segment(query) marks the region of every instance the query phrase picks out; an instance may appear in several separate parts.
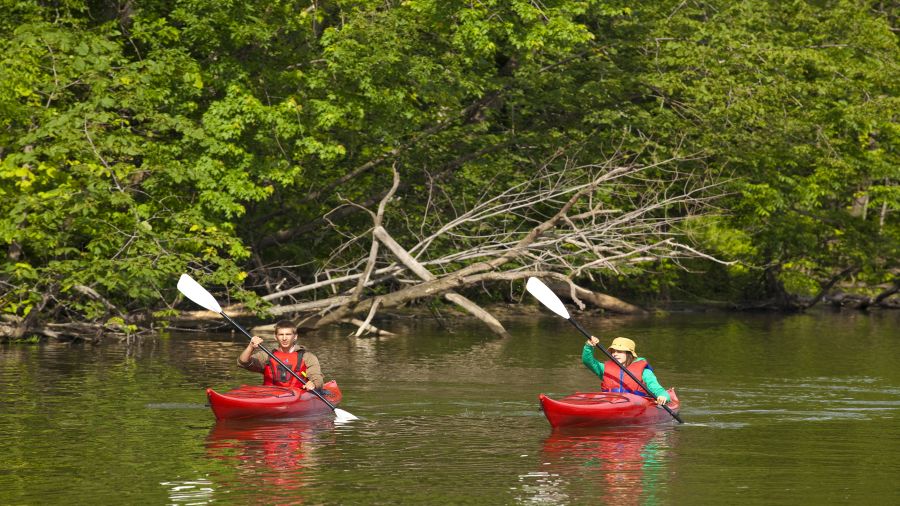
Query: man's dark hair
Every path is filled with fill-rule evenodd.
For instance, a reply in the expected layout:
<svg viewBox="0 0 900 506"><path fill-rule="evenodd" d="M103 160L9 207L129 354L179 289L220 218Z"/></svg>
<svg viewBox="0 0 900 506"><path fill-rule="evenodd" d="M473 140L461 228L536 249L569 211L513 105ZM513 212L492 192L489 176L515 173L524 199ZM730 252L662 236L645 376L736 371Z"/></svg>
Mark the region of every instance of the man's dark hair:
<svg viewBox="0 0 900 506"><path fill-rule="evenodd" d="M275 323L275 332L283 328L290 328L295 335L297 333L296 326L293 321L289 320L281 320Z"/></svg>

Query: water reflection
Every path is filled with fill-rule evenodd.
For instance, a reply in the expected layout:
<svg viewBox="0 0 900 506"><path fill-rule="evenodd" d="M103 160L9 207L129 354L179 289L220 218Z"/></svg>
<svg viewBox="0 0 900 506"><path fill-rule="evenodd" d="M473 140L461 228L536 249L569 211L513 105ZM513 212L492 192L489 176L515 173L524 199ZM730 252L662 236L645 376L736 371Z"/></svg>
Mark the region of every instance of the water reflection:
<svg viewBox="0 0 900 506"><path fill-rule="evenodd" d="M542 472L531 475L545 486L538 486L533 497L536 502L553 503L565 502L574 497L582 498L593 497L603 503L623 505L653 503L659 498L661 490L668 482L668 465L677 434L673 427L629 427L602 430L598 429L570 429L563 431L555 431L544 440L541 454Z"/></svg>
<svg viewBox="0 0 900 506"><path fill-rule="evenodd" d="M168 492L169 500L171 504L207 504L212 500L215 490L209 480L199 479L194 480L172 481L165 481L160 483Z"/></svg>
<svg viewBox="0 0 900 506"><path fill-rule="evenodd" d="M553 434L534 404L538 391L560 396L583 388L592 379L578 359L582 346L567 321L557 318L509 325L513 338L500 341L479 327L448 334L420 321L399 337L354 340L345 338L346 331L305 337L304 342L317 352L329 377L337 378L347 394L345 408L364 419L338 428L332 421L219 426L205 403L204 390L259 382L259 375L236 367L234 359L247 342L242 336L184 335L162 338L135 351L113 342L92 346L80 344L0 345L0 504L375 504L647 504L895 504L899 496L897 446L900 434L900 348L897 344L900 312L863 318L826 314L810 316L696 315L645 318L608 324L601 318L581 322L593 332L640 336L667 385L676 385L688 405L685 425L653 429L611 429ZM861 349L866 357L851 367L839 367ZM459 382L459 374L475 365L478 371ZM789 353L766 354L787 343ZM274 481L295 489L283 494Z"/></svg>
<svg viewBox="0 0 900 506"><path fill-rule="evenodd" d="M276 490L280 493L289 495L306 485L313 470L318 466L316 449L326 442L333 442L335 423L330 417L271 422L247 421L220 421L211 430L206 440L207 457L225 463L235 471L231 479L238 481L227 484L228 488L239 489L257 489Z"/></svg>

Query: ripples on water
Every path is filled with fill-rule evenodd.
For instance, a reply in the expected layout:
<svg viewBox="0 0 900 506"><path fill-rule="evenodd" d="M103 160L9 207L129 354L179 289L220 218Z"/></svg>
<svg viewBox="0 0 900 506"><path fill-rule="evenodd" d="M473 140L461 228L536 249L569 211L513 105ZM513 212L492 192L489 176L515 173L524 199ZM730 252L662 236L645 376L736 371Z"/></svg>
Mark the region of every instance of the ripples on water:
<svg viewBox="0 0 900 506"><path fill-rule="evenodd" d="M732 416L764 423L841 419L877 420L884 417L892 420L900 408L900 389L891 387L880 387L876 378L840 378L819 377L815 378L802 378L795 381L768 381L752 386L737 384L728 387L727 392L696 389L691 391L694 406L691 410L693 417L722 419Z"/></svg>
<svg viewBox="0 0 900 506"><path fill-rule="evenodd" d="M513 338L499 341L480 330L457 330L452 334L428 326L388 339L351 340L340 334L308 338L307 344L319 354L328 375L339 380L346 397L341 407L362 419L338 426L330 418L279 423L216 424L205 402L205 387L228 388L260 379L235 367L233 361L245 341L193 335L148 342L140 347L47 345L0 347L0 455L0 503L201 504L756 504L892 504L898 495L896 455L900 445L900 380L895 328L877 322L798 318L700 318L582 323L601 331L648 337L639 340L664 384L678 388L686 425L554 433L537 408L537 393L561 394L596 389L597 381L579 365L581 339L555 320L512 330ZM844 337L849 334L871 346L867 361L848 369ZM791 341L791 354L767 354L780 339Z"/></svg>

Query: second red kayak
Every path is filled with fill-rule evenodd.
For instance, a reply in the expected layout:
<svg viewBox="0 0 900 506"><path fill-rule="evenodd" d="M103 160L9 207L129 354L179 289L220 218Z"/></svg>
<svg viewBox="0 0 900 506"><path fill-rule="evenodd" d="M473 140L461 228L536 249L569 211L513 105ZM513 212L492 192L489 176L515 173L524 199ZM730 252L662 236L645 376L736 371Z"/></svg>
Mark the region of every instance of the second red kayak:
<svg viewBox="0 0 900 506"><path fill-rule="evenodd" d="M304 417L331 413L332 409L315 394L299 389L275 386L255 385L245 385L221 394L208 387L207 392L209 403L217 419L221 420L226 419L277 418ZM325 398L333 405L337 405L342 398L342 394L335 381L331 381L324 384Z"/></svg>
<svg viewBox="0 0 900 506"><path fill-rule="evenodd" d="M586 393L579 392L556 401L542 394L539 395L541 408L552 427L579 427L648 425L675 421L673 417L663 408L656 405L654 401L646 397L627 393L594 392ZM667 406L674 412L678 414L680 403L673 389L667 391L671 399Z"/></svg>

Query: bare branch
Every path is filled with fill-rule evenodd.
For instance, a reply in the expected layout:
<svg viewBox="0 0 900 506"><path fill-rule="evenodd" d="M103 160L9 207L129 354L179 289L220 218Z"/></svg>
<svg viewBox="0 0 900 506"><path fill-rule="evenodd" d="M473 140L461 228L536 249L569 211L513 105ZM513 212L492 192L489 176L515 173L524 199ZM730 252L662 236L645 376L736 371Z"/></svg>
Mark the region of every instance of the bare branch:
<svg viewBox="0 0 900 506"><path fill-rule="evenodd" d="M359 299L374 269L377 258L379 246L379 242L373 237L371 244L370 253L364 270L351 297L355 301ZM379 204L377 211L373 217L374 227L381 227L386 206L396 191L399 185L400 177L395 164L392 168L393 179L391 188ZM368 319L371 320L372 313Z"/></svg>
<svg viewBox="0 0 900 506"><path fill-rule="evenodd" d="M273 313L317 311L323 316L316 324L316 328L369 312L365 323L369 325L378 309L397 307L417 299L442 296L481 319L498 334L506 334L501 323L457 291L483 283L512 282L536 275L559 282L559 293L583 308L585 302L620 313L639 313L643 309L578 286L571 280L601 272L615 272L640 262L697 258L724 263L687 242L685 223L710 212L712 200L721 193L722 182L707 181L705 172L684 171L683 166L696 166L695 159L688 157L663 159L645 165L637 162L644 154L617 151L600 164L579 164L573 153L561 149L539 165L531 178L493 191L494 181L473 201L458 198L436 185L429 186L424 211L406 216L402 205L392 210L391 219L409 227L402 234L406 249L384 227L386 203L402 185L395 169L392 187L383 195L371 229L364 232L346 232L346 240L331 256L316 276L322 281L268 295L267 300L330 289L333 294L321 300L276 306ZM367 255L360 255L361 248L348 246L366 241L372 241ZM364 290L380 286L378 298L365 298Z"/></svg>

